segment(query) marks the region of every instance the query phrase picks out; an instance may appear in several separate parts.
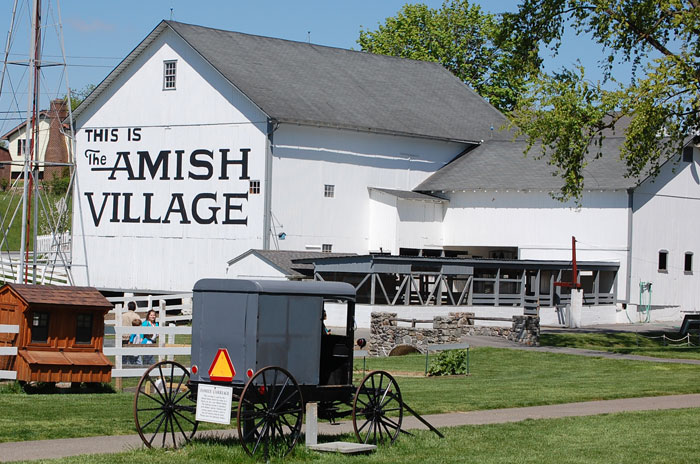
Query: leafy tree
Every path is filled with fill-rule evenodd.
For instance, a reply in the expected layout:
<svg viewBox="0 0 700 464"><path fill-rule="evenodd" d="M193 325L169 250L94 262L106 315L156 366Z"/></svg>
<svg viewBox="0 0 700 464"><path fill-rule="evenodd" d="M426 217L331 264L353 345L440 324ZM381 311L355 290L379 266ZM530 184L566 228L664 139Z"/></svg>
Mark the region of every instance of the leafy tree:
<svg viewBox="0 0 700 464"><path fill-rule="evenodd" d="M471 5L465 0L446 0L440 9L432 9L423 4L406 4L395 16L389 18L375 30L361 30L358 43L363 51L440 63L501 111L511 111L522 92L531 71L536 71L540 62L536 53L518 53L518 63L513 61L518 43L513 41L509 35L502 33L498 17L483 12L478 5Z"/></svg>
<svg viewBox="0 0 700 464"><path fill-rule="evenodd" d="M75 111L75 110L96 87L94 84L88 84L79 90L71 89L70 94L71 111Z"/></svg>
<svg viewBox="0 0 700 464"><path fill-rule="evenodd" d="M634 177L657 173L660 165L680 150L693 134L697 136L700 120L700 0L524 0L517 13L503 15L504 31L508 31L515 57L530 58L543 45L556 52L560 47L564 32L568 27L578 34L586 34L602 49L604 56L601 65L608 85L594 84L586 80L582 67L541 75L533 79L511 115L513 121L527 137L531 147L541 140L541 150L538 155L548 157L551 164L558 168L566 183L561 193L561 199L580 198L583 186L582 171L586 164L605 154L600 147L606 134L613 131L626 137L620 155L628 166L628 175ZM629 83L617 82L611 77L617 66L625 62L632 63L632 74Z"/></svg>

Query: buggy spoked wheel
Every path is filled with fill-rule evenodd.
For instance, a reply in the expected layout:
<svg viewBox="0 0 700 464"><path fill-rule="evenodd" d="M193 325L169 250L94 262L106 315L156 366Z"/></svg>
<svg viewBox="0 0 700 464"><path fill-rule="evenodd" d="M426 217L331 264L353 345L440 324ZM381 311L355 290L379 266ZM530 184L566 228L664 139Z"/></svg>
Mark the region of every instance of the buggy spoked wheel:
<svg viewBox="0 0 700 464"><path fill-rule="evenodd" d="M280 367L270 366L260 370L249 380L240 396L237 415L237 425L238 433L243 449L250 455L257 458L282 457L288 454L294 447L300 435L303 416L303 401L300 388L293 376L286 370Z"/></svg>
<svg viewBox="0 0 700 464"><path fill-rule="evenodd" d="M151 366L143 375L138 384L134 400L134 419L137 431L145 445L150 448L178 447L190 440L196 431L198 423L195 419L196 405L192 398L188 383L190 377L187 369L179 363L172 361L162 361Z"/></svg>
<svg viewBox="0 0 700 464"><path fill-rule="evenodd" d="M372 371L366 375L356 392L353 403L352 420L355 433L359 442L367 444L377 444L385 442L394 442L400 433L403 414L403 404L401 395L398 385L392 376L384 371Z"/></svg>

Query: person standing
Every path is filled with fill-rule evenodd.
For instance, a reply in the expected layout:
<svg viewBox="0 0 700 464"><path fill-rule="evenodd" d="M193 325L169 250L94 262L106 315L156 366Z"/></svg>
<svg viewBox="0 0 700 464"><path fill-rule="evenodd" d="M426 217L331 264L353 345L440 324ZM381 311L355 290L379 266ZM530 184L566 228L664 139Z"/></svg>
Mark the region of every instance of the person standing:
<svg viewBox="0 0 700 464"><path fill-rule="evenodd" d="M127 311L122 314L121 326L125 327L129 327L137 325L140 326L142 321L136 312L136 303L132 301L127 304ZM127 356L123 356L124 364L130 365L131 364L136 364L138 361L138 357L129 355ZM132 336L128 334L122 334L122 346L126 343L132 343L131 340Z"/></svg>
<svg viewBox="0 0 700 464"><path fill-rule="evenodd" d="M145 321L143 321L142 326L149 327L158 327L158 323L156 320L156 311L152 309L148 311ZM143 333L141 340L141 344L154 344L157 342L158 334L153 334ZM143 365L149 365L153 364L154 360L154 355L143 355Z"/></svg>

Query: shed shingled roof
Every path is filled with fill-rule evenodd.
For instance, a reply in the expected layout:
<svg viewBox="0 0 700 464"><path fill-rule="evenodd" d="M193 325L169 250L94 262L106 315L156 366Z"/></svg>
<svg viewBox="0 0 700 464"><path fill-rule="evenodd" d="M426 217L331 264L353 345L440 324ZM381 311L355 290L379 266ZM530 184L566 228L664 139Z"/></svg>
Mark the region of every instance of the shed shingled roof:
<svg viewBox="0 0 700 464"><path fill-rule="evenodd" d="M505 141L489 140L464 155L456 159L433 174L413 190L420 192L450 191L473 189L527 189L558 190L564 185L560 175L556 174L554 167L548 164L546 159L537 158L541 148L537 145L533 146L528 155L524 155L527 146L525 141ZM634 188L640 183L639 179L625 177L627 170L626 165L619 157L621 144L625 141L623 137L608 137L604 139L602 148L604 156L595 160L591 160L583 171L584 181L584 189L599 190L613 190Z"/></svg>
<svg viewBox="0 0 700 464"><path fill-rule="evenodd" d="M506 117L438 63L418 61L287 40L246 34L171 21L162 21L110 74L74 112L77 116L166 28L170 28L264 112L268 117L281 122L415 136L465 142L478 142L491 136L504 139L509 136L496 130L506 123Z"/></svg>
<svg viewBox="0 0 700 464"><path fill-rule="evenodd" d="M23 299L29 304L56 305L78 307L100 308L111 309L112 305L99 291L92 287L67 287L47 285L17 284L6 284L11 288Z"/></svg>
<svg viewBox="0 0 700 464"><path fill-rule="evenodd" d="M313 252L307 251L265 250L252 249L228 261L229 266L246 256L253 254L268 262L277 268L287 276L292 277L304 277L313 274L313 265L306 263L297 263L296 260L335 257L353 256L355 254L343 253Z"/></svg>

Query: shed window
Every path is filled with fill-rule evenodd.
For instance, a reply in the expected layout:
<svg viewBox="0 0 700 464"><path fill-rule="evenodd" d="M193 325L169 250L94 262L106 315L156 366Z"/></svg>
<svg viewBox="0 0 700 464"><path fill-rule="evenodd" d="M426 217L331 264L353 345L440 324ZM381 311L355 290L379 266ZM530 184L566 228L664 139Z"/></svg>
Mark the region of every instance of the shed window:
<svg viewBox="0 0 700 464"><path fill-rule="evenodd" d="M93 318L92 314L78 314L76 322L76 343L81 344L90 344L92 341L92 336Z"/></svg>
<svg viewBox="0 0 700 464"><path fill-rule="evenodd" d="M174 90L176 87L176 61L164 61L164 67L163 90Z"/></svg>
<svg viewBox="0 0 700 464"><path fill-rule="evenodd" d="M684 258L684 272L688 273L692 273L693 268L692 270L693 253L691 252L686 252Z"/></svg>
<svg viewBox="0 0 700 464"><path fill-rule="evenodd" d="M658 271L665 272L668 270L667 265L668 251L664 250L660 250L658 254Z"/></svg>
<svg viewBox="0 0 700 464"><path fill-rule="evenodd" d="M44 343L48 342L48 332L49 314L44 312L36 312L32 314L31 335L31 341L34 343Z"/></svg>
<svg viewBox="0 0 700 464"><path fill-rule="evenodd" d="M250 180L249 189L249 193L252 194L260 194L260 181L258 180Z"/></svg>
<svg viewBox="0 0 700 464"><path fill-rule="evenodd" d="M329 184L325 184L324 187L324 197L329 198L333 198L334 196L334 185Z"/></svg>

